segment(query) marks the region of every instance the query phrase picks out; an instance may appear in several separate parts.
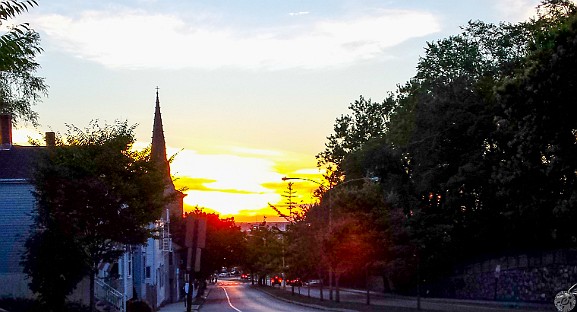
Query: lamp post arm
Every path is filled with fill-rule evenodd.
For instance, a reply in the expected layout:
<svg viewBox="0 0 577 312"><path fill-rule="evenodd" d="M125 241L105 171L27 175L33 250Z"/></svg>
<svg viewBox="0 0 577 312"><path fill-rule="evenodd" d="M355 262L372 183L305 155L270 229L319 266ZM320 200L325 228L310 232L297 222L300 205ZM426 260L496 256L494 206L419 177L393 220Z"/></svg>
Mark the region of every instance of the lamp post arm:
<svg viewBox="0 0 577 312"><path fill-rule="evenodd" d="M314 183L318 185L326 191L326 190L331 189L321 182L312 179L297 177L283 177L282 179L283 181L292 180L301 180L308 181Z"/></svg>

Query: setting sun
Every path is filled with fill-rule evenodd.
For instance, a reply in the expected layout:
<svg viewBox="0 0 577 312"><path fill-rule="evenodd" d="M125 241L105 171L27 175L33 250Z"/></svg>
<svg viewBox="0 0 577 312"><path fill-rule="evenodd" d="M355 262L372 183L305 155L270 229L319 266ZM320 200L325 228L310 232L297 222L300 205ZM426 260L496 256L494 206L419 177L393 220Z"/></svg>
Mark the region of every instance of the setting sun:
<svg viewBox="0 0 577 312"><path fill-rule="evenodd" d="M282 177L293 174L312 179L320 179L319 171L314 168L314 159L308 160L304 157L300 157L279 151L256 150L247 148L233 147L225 153L219 154L206 154L191 150L168 149L169 155L175 155L171 167L172 174L175 178L175 185L188 195L184 198L185 210L189 211L195 207L205 208L218 213L225 217L233 216L237 219L256 218L265 216L270 219L276 217L276 213L269 207L269 203L275 205L283 202L282 193L286 190L287 182L282 181ZM297 189L300 203L311 203L312 189L309 182L304 181Z"/></svg>

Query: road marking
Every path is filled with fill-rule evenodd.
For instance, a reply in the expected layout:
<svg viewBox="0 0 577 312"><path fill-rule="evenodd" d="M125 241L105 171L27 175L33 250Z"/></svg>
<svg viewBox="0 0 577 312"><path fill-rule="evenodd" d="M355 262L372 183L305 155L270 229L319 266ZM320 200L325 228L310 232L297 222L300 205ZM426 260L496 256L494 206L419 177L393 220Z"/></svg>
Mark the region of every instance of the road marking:
<svg viewBox="0 0 577 312"><path fill-rule="evenodd" d="M228 301L229 306L233 309L238 312L243 312L237 308L233 306L230 300L230 298L225 288L226 287L221 286L221 287L224 291Z"/></svg>

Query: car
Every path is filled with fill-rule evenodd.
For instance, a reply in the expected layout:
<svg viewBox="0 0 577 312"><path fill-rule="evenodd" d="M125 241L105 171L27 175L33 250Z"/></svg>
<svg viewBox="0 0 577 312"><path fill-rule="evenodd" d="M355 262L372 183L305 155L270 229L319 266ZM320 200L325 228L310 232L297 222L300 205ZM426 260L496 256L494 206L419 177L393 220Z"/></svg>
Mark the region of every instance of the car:
<svg viewBox="0 0 577 312"><path fill-rule="evenodd" d="M301 287L303 284L302 280L299 278L295 278L293 279L287 280L287 284L293 286Z"/></svg>
<svg viewBox="0 0 577 312"><path fill-rule="evenodd" d="M314 279L316 280L310 280L305 283L306 286L313 287L317 287L321 285L322 281L318 279Z"/></svg>
<svg viewBox="0 0 577 312"><path fill-rule="evenodd" d="M244 273L242 274L241 275L241 279L245 280L249 279L249 275L245 273Z"/></svg>
<svg viewBox="0 0 577 312"><path fill-rule="evenodd" d="M278 276L275 276L271 278L271 285L281 285L282 283L282 279L283 281L282 277Z"/></svg>

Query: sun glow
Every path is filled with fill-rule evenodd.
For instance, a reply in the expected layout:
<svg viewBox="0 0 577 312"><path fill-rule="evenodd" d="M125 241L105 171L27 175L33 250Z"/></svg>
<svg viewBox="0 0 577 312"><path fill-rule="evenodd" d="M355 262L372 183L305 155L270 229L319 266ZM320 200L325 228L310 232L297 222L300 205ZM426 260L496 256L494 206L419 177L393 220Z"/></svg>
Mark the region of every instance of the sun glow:
<svg viewBox="0 0 577 312"><path fill-rule="evenodd" d="M175 184L177 188L184 188L184 193L188 195L184 198L185 210L192 210L196 206L217 212L224 217L234 216L239 217L254 217L258 215L270 217L276 216L275 212L269 207L269 203L275 205L281 203L284 199L281 195L286 190L287 182L282 181L282 177L297 173L308 177L321 176L315 168L309 168L314 160L313 156L309 162L296 159L280 151L268 151L234 147L228 153L216 154L204 154L191 150L179 150L168 148L168 155L176 155L171 165L172 175L176 177ZM311 203L312 188L303 182L298 191L301 203Z"/></svg>

